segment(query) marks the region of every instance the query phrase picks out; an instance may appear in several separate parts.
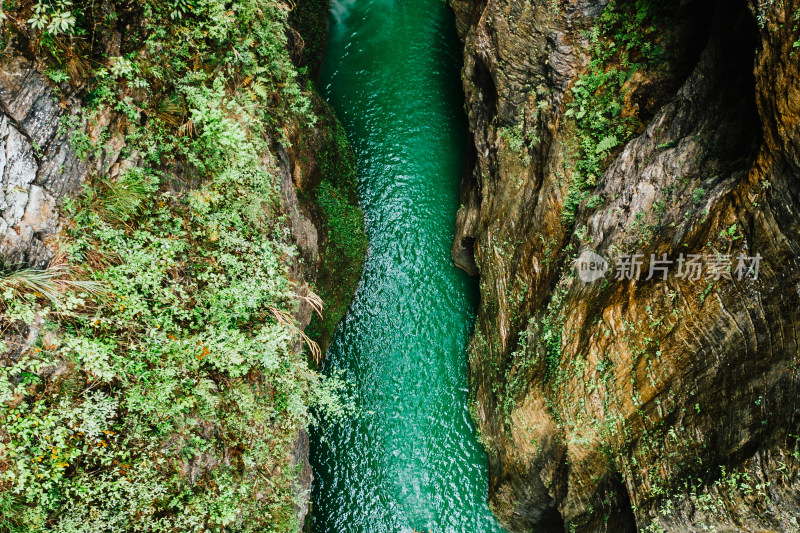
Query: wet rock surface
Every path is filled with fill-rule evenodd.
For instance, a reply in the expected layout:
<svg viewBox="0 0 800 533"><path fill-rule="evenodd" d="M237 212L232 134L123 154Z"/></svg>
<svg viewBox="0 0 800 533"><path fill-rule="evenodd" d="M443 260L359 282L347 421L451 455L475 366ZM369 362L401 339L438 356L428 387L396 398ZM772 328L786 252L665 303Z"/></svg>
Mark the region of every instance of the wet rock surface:
<svg viewBox="0 0 800 533"><path fill-rule="evenodd" d="M611 154L589 197L578 205L573 222L564 217L579 139L567 111L575 85L588 70L591 33L607 3L582 1L518 2L514 0L456 1L453 6L465 46L463 79L474 146L471 170L464 178L453 253L457 265L480 277L481 305L469 352L473 410L489 458L491 506L510 531L796 531L800 514L797 435L800 275L798 227L800 160L800 65L796 54L798 2L676 2L669 33L662 39L667 67L635 73L625 84L623 112L637 115L642 124L634 136ZM659 272L646 281L652 257L703 255L706 270L717 255L730 256L732 272L738 256L761 256L759 275L680 278L674 262L665 281ZM574 261L586 249L601 255L612 268L603 281L585 283L576 275ZM614 267L627 254L642 254L642 279L616 279ZM528 136L518 143L507 134L516 128Z"/></svg>

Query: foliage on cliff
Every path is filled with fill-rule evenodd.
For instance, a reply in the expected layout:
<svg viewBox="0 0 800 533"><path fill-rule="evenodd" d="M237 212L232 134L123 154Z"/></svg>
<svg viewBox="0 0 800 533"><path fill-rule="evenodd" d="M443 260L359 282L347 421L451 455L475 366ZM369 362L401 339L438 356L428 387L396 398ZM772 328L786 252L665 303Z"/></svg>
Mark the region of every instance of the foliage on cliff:
<svg viewBox="0 0 800 533"><path fill-rule="evenodd" d="M348 143L342 126L336 119L329 118L321 125L330 136L318 152L319 171L319 182L302 193L301 198L315 211L320 222L320 244L321 258L316 278L315 288L326 304L326 313L314 316L308 328L308 334L323 346L328 346L337 325L344 317L361 274L367 245L363 213L358 205L357 180L353 154Z"/></svg>
<svg viewBox="0 0 800 533"><path fill-rule="evenodd" d="M573 99L568 104L564 116L572 120L576 133L577 157L573 168L570 187L563 208L563 217L566 223L573 224L578 206L586 200L611 158L643 126L637 114L625 108L625 97L631 90L628 83L637 71L656 70L659 66L663 53L659 44L667 30L666 15L673 6L648 0L637 0L631 3L611 2L598 18L596 25L585 33L590 45L589 51L591 59L586 72L574 84L571 90ZM594 205L601 200L597 198L589 205Z"/></svg>
<svg viewBox="0 0 800 533"><path fill-rule="evenodd" d="M10 531L289 531L297 528L297 471L290 454L298 431L311 421L310 404L338 412L337 380L324 380L308 369L299 339L303 336L292 316L301 297L318 306L316 298L293 281L288 268L296 254L282 218L272 139L287 143L287 126L315 122L308 94L300 87L286 47L286 5L269 0L183 0L106 3L47 0L5 2L3 44L46 58L47 75L67 93L84 95L82 110L64 120L63 131L80 157L107 164L120 144L123 152L85 185L81 197L63 204L68 223L59 240L61 255L45 272L3 266L2 324L8 340L33 334L32 346L0 345L0 435L4 459L0 466L0 528ZM120 127L108 118L121 116Z"/></svg>

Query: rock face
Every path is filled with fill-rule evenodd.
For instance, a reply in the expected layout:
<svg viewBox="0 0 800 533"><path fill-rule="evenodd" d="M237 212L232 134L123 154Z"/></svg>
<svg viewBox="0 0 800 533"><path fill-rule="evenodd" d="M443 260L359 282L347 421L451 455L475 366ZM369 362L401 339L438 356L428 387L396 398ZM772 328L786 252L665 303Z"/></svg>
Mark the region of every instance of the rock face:
<svg viewBox="0 0 800 533"><path fill-rule="evenodd" d="M88 172L87 166L76 157L64 136L58 134L61 118L66 112L66 102L60 102L45 78L35 70L32 63L21 56L6 51L0 61L0 184L0 252L7 263L45 266L51 255L45 244L46 239L56 233L58 227L57 202L61 196L75 191Z"/></svg>
<svg viewBox="0 0 800 533"><path fill-rule="evenodd" d="M471 170L464 179L452 255L459 266L480 277L481 304L470 348L470 377L474 415L489 458L491 507L510 531L797 531L800 499L797 393L800 328L800 62L798 56L800 2L690 1L663 3L660 16L649 19L650 2L457 0L452 3L465 47L463 79L473 140ZM580 92L597 74L628 69L622 42L632 42L629 61L637 61L635 47L664 49L658 65L630 70L620 79L608 125L632 117L628 137L590 142L580 124ZM586 249L602 256L611 268L603 280L586 283L576 275L575 261ZM617 279L615 267L630 254L642 254L642 276ZM586 183L575 185L581 161L601 153L602 171ZM678 276L680 256L703 255L701 277ZM658 269L649 281L651 257L674 260L665 280ZM648 44L625 38L621 26L633 23ZM749 268L758 253L760 272L736 270L740 254ZM598 46L616 46L618 50L598 63ZM614 92L610 81L585 98ZM720 259L730 272L714 276L713 264ZM607 9L624 15L604 22Z"/></svg>

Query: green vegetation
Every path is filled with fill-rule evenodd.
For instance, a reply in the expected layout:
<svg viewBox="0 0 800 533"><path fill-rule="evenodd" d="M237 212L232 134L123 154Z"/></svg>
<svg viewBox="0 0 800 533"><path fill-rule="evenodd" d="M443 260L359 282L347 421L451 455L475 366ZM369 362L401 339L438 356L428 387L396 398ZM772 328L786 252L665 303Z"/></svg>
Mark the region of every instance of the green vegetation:
<svg viewBox="0 0 800 533"><path fill-rule="evenodd" d="M791 31L797 32L800 27L800 9L796 9L792 16L794 24ZM793 50L789 55L794 56L797 48L800 48L800 38L793 42L792 46Z"/></svg>
<svg viewBox="0 0 800 533"><path fill-rule="evenodd" d="M526 133L524 127L524 119L512 127L502 127L497 130L498 136L506 142L511 150L520 153L522 162L525 166L529 166L531 162L531 158L526 149L529 144L532 145L539 141L534 136L533 132Z"/></svg>
<svg viewBox="0 0 800 533"><path fill-rule="evenodd" d="M511 363L506 369L503 381L497 380L497 385L494 389L502 404L507 428L511 421L509 416L516 407L517 401L527 391L531 373L536 367L543 368L543 381L546 385L555 377L563 378L563 372L558 375L562 354L562 340L566 316L561 311L562 303L567 294L567 285L562 283L553 289L553 295L545 310L536 318L530 318L526 328L520 332L517 342L517 350L511 354ZM529 342L532 335L541 340L538 349Z"/></svg>
<svg viewBox="0 0 800 533"><path fill-rule="evenodd" d="M630 3L611 1L597 21L597 25L585 35L589 39L591 60L586 73L577 80L572 88L573 100L567 104L566 116L572 120L575 130L577 154L573 167L570 186L563 206L562 217L566 224L573 225L578 206L588 197L613 154L630 139L642 126L635 112L626 104L627 84L638 70L655 68L662 59L664 53L657 44L663 28L661 11L652 0L638 0Z"/></svg>
<svg viewBox="0 0 800 533"><path fill-rule="evenodd" d="M289 459L298 431L314 420L310 405L340 415L348 408L337 399L342 383L313 373L297 344L302 335L292 317L298 301L288 267L295 252L283 221L276 173L268 155L275 139L286 144L286 125L316 120L286 50L286 14L279 4L266 0L193 0L145 1L117 6L84 1L48 0L5 8L15 23L4 30L28 41L50 60L49 79L86 85L84 111L62 125L78 155L88 160L109 153L112 138L124 135L125 151L139 165L93 176L80 197L63 206L71 221L61 239L62 258L43 271L2 268L0 318L7 341L18 342L30 330L30 346L2 342L0 377L0 529L4 531L296 531L297 469ZM342 262L352 260L363 244L346 231L357 217L338 204L333 184L318 195L333 239L344 238ZM102 39L124 17L123 56L108 57ZM128 119L119 132L101 127L114 110Z"/></svg>
<svg viewBox="0 0 800 533"><path fill-rule="evenodd" d="M341 124L334 119L323 125L330 136L318 156L322 178L317 186L303 196L304 200L317 207L321 226L321 260L317 275L316 289L327 305L327 312L320 318L316 314L308 328L309 335L325 347L330 341L336 326L342 319L352 298L355 287L360 277L367 246L363 213L358 204L357 181L353 155Z"/></svg>
<svg viewBox="0 0 800 533"><path fill-rule="evenodd" d="M329 2L325 0L306 0L298 3L289 16L289 24L300 38L302 47L300 51L301 63L314 75L320 67L323 60L327 38L327 24L329 12Z"/></svg>

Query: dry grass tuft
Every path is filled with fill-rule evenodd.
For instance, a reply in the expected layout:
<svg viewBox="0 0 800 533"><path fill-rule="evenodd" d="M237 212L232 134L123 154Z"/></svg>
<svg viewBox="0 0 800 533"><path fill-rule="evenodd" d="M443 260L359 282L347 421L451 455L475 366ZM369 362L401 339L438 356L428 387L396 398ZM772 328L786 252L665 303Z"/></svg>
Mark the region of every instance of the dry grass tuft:
<svg viewBox="0 0 800 533"><path fill-rule="evenodd" d="M46 269L35 269L31 268L13 269L0 268L0 292L5 293L10 291L13 297L22 297L28 293L45 299L52 304L57 304L61 302L65 293L69 291L78 291L93 294L99 294L103 287L101 283L93 281L79 279L78 271L67 262L64 254L57 254Z"/></svg>
<svg viewBox="0 0 800 533"><path fill-rule="evenodd" d="M318 344L309 338L301 329L297 327L293 318L288 312L280 310L274 307L270 307L269 309L277 322L286 326L291 329L293 333L299 334L300 336L308 347L313 360L318 364L322 361L322 351Z"/></svg>

